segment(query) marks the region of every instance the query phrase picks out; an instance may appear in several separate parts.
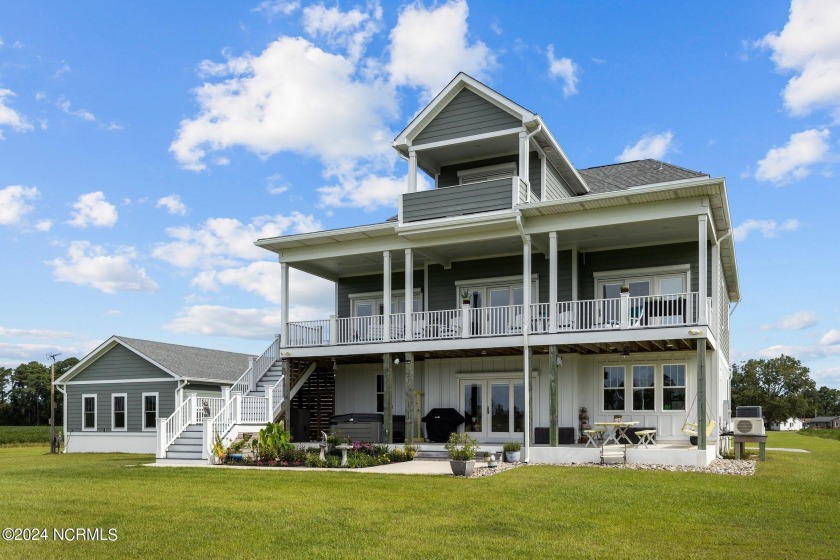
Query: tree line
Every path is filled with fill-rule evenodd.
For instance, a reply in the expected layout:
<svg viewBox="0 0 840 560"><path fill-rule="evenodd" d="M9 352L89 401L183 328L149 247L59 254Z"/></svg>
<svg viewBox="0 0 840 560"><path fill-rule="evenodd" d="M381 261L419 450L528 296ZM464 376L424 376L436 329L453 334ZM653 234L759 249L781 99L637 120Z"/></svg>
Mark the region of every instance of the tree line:
<svg viewBox="0 0 840 560"><path fill-rule="evenodd" d="M824 386L817 389L816 384L810 376L810 370L793 357L783 355L770 359L753 359L732 366L732 412L734 418L737 406L748 405L762 405L762 412L766 422L782 422L790 418L810 418L818 416L840 416L840 390Z"/></svg>
<svg viewBox="0 0 840 560"><path fill-rule="evenodd" d="M50 367L35 361L21 364L15 368L0 367L0 425L48 425L50 416ZM76 357L55 362L55 378L57 379L80 361ZM56 390L56 425L61 426L63 415L63 401L62 394Z"/></svg>

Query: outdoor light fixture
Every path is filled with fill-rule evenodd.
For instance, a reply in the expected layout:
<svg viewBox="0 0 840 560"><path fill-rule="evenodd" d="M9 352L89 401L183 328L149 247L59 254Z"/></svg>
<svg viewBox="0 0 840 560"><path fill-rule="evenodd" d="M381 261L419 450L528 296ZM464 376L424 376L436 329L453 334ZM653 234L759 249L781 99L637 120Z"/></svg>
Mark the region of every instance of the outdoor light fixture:
<svg viewBox="0 0 840 560"><path fill-rule="evenodd" d="M630 354L629 349L627 345L624 345L621 355L622 358L629 358L630 356Z"/></svg>
<svg viewBox="0 0 840 560"><path fill-rule="evenodd" d="M700 329L690 329L688 332L689 335L694 335L694 336L703 334L703 331Z"/></svg>
<svg viewBox="0 0 840 560"><path fill-rule="evenodd" d="M558 355L556 361L556 365L562 367L563 363L563 360L562 356Z"/></svg>
<svg viewBox="0 0 840 560"><path fill-rule="evenodd" d="M398 357L393 360L394 365L399 365L400 361L401 360Z"/></svg>

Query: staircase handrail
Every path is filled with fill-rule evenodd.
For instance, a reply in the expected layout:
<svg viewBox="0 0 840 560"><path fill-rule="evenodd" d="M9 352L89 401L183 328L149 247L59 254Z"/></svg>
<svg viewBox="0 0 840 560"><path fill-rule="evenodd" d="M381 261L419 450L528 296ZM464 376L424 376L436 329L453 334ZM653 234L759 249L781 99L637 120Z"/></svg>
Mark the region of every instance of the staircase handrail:
<svg viewBox="0 0 840 560"><path fill-rule="evenodd" d="M283 395L285 372L283 372L277 382L271 386L272 401L271 406L272 418L268 420L273 422L273 415L275 415L278 409L282 406L284 398L284 393Z"/></svg>
<svg viewBox="0 0 840 560"><path fill-rule="evenodd" d="M271 420L262 418L265 413L267 399L263 397L248 397L238 394L233 394L215 416L209 419L205 420L203 442L204 446L208 453L212 454L213 444L217 435L223 440L237 424L264 424ZM244 421L242 416L247 416Z"/></svg>
<svg viewBox="0 0 840 560"><path fill-rule="evenodd" d="M168 448L190 423L194 423L195 419L195 415L196 395L191 395L189 398L184 400L178 408L167 418L163 421L162 426L163 444L161 452L165 452Z"/></svg>
<svg viewBox="0 0 840 560"><path fill-rule="evenodd" d="M280 343L279 336L276 336L271 345L263 352L261 356L251 361L250 365L239 379L234 384L230 391L246 395L256 386L256 382L261 378L276 361L279 356L279 347Z"/></svg>

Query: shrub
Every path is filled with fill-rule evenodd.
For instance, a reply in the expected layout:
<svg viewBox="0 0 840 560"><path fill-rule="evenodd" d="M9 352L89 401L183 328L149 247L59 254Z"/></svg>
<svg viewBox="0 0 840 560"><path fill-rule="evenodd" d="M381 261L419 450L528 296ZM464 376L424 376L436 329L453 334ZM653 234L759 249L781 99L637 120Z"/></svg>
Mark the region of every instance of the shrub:
<svg viewBox="0 0 840 560"><path fill-rule="evenodd" d="M460 461L464 461L473 460L478 446L477 440L471 437L466 433L460 434L453 432L445 445L445 447L449 453L451 460Z"/></svg>
<svg viewBox="0 0 840 560"><path fill-rule="evenodd" d="M320 468L324 468L328 467L328 461L325 460L321 460L318 453L309 453L306 458L305 466L309 467Z"/></svg>

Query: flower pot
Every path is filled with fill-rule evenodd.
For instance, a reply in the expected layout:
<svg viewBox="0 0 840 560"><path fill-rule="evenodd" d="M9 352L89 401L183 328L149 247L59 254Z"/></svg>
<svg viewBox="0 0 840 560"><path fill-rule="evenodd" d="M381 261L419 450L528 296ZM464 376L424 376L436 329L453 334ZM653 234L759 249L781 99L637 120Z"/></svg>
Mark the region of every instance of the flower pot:
<svg viewBox="0 0 840 560"><path fill-rule="evenodd" d="M511 463L520 462L520 451L507 451L509 452L505 452L506 460Z"/></svg>
<svg viewBox="0 0 840 560"><path fill-rule="evenodd" d="M467 477L471 476L474 470L475 460L463 461L450 460L450 466L452 471L455 476L463 476Z"/></svg>

